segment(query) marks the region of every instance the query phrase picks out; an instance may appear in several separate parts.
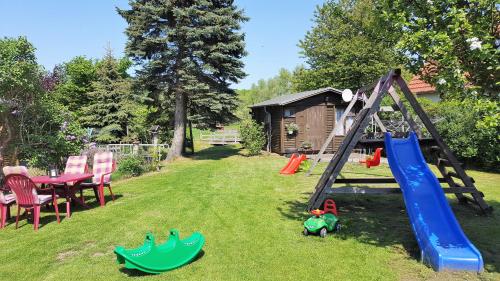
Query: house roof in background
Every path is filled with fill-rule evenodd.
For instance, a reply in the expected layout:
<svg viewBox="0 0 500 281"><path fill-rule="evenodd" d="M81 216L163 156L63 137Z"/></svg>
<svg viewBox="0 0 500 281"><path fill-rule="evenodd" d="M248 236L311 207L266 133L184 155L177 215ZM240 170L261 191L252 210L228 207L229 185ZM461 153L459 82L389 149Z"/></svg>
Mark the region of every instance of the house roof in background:
<svg viewBox="0 0 500 281"><path fill-rule="evenodd" d="M417 95L422 94L430 93L434 93L437 89L435 87L422 80L420 76L415 74L408 84L408 86L411 92Z"/></svg>
<svg viewBox="0 0 500 281"><path fill-rule="evenodd" d="M252 108L262 107L267 106L281 106L295 102L304 99L317 95L325 93L330 92L341 95L343 91L330 87L325 87L327 88L322 88L314 90L297 93L293 94L289 94L276 97L250 106Z"/></svg>

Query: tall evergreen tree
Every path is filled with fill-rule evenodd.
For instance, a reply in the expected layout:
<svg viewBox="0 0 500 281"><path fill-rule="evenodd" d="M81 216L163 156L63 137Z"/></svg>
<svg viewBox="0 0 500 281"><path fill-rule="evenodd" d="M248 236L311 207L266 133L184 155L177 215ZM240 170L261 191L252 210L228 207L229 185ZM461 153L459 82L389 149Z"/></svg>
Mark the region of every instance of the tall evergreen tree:
<svg viewBox="0 0 500 281"><path fill-rule="evenodd" d="M229 86L245 76L241 59L245 55L243 34L239 32L241 23L246 20L242 10L237 9L232 0L130 0L131 10L118 10L119 14L129 23L126 32L129 38L126 49L127 52L141 68L138 72L139 79L150 92L160 114L169 114L169 106L175 102L174 119L174 131L172 145L167 159L171 160L181 154L183 146L188 107L192 116L197 117L202 124L211 125L218 121L224 121L233 117L232 111L237 107L237 95Z"/></svg>
<svg viewBox="0 0 500 281"><path fill-rule="evenodd" d="M133 113L133 99L130 79L124 70L120 61L113 57L111 50L108 50L102 61L98 62L96 71L98 79L92 83L93 91L86 93L88 104L81 108L81 112L80 121L83 126L97 128L101 129L96 139L101 142L117 142L127 135L127 124Z"/></svg>

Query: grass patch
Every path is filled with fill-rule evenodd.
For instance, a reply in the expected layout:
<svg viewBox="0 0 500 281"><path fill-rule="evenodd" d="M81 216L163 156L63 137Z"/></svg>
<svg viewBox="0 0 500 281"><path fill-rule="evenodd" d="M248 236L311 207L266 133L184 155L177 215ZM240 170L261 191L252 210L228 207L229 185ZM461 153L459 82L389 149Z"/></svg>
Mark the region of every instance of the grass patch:
<svg viewBox="0 0 500 281"><path fill-rule="evenodd" d="M44 211L40 230L36 234L24 219L16 231L12 219L0 234L1 259L0 280L122 280L131 274L116 264L113 249L115 245L134 247L142 243L145 233L150 229L163 243L171 227L179 228L182 237L199 230L207 237L203 256L189 265L164 274L141 276L137 279L158 280L322 280L326 279L335 280L498 280L500 267L500 219L496 213L489 217L478 216L472 208L460 205L450 196L452 207L466 234L483 254L486 272L479 275L471 273L437 273L418 262L418 247L411 231L401 196L340 196L336 198L344 228L340 234L322 238L301 235L302 224L308 215L304 212L305 204L317 181L324 165L317 168L310 178L301 173L291 176L282 176L277 173L287 159L271 155L245 158L235 146L206 148L190 158L184 158L166 166L159 172L120 181L112 187L119 198L102 209L93 201L90 211L77 208L70 219L65 219L63 210L61 225L56 224L53 211ZM500 192L497 188L500 175L471 171L479 187L484 193L489 204L500 210ZM369 169L353 164L347 166L343 176L386 175L390 173L387 165ZM61 200L60 209L65 210Z"/></svg>

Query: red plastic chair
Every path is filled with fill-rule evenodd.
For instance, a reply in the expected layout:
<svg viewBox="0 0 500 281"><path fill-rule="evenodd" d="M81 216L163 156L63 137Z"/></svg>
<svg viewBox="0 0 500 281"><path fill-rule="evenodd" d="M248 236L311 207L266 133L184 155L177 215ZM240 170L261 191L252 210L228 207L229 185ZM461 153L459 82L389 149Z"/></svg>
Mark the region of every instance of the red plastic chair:
<svg viewBox="0 0 500 281"><path fill-rule="evenodd" d="M38 230L39 224L41 206L46 205L52 202L54 206L58 223L60 223L59 213L57 203L57 197L54 189L51 189L51 195L39 195L37 192L37 188L34 182L26 176L21 174L11 174L6 177L5 182L15 195L18 207L16 219L16 228L17 230L21 208L24 208L28 213L32 212L34 216L34 227L35 231Z"/></svg>
<svg viewBox="0 0 500 281"><path fill-rule="evenodd" d="M87 156L83 155L85 156L69 156L67 160L64 172L64 174L72 174L70 175L78 174L82 174L88 172L87 160ZM69 183L67 184L71 185L74 183Z"/></svg>
<svg viewBox="0 0 500 281"><path fill-rule="evenodd" d="M24 166L7 166L3 167L3 172L4 176L8 176L10 174L21 174L26 176L29 177L28 171L26 167Z"/></svg>
<svg viewBox="0 0 500 281"><path fill-rule="evenodd" d="M365 163L367 168L368 168L380 165L381 154L382 148L377 148L375 152L373 157L367 157L366 160L361 160L358 162L362 163Z"/></svg>
<svg viewBox="0 0 500 281"><path fill-rule="evenodd" d="M80 186L81 190L86 189L92 188L96 195L96 199L99 200L101 207L105 206L104 191L104 187L108 187L113 201L115 200L114 195L112 191L111 184L111 175L116 169L116 163L113 159L113 155L112 152L99 152L94 155L93 167L93 174L94 176L91 183L82 183Z"/></svg>
<svg viewBox="0 0 500 281"><path fill-rule="evenodd" d="M10 206L11 206L16 203L15 202L15 196L12 194L4 194L5 189L4 188L0 188L0 215L1 219L0 224L0 229L4 227L7 219L10 219Z"/></svg>
<svg viewBox="0 0 500 281"><path fill-rule="evenodd" d="M7 219L10 219L11 215L10 211L10 207L16 203L15 196L11 192L7 185L5 185L0 187L0 229L4 227ZM11 174L21 174L27 176L29 176L27 168L24 166L5 166L2 170L5 177Z"/></svg>

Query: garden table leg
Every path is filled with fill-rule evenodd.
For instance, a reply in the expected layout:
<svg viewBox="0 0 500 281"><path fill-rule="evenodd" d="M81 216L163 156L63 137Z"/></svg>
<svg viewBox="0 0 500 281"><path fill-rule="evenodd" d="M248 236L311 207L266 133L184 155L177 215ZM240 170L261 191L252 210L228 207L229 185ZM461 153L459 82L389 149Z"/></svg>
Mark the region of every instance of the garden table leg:
<svg viewBox="0 0 500 281"><path fill-rule="evenodd" d="M72 199L76 203L85 208L90 208L85 202L84 200L83 193L80 189L79 187L80 185L83 181L79 181L74 183L71 189L71 191L70 195ZM80 190L81 197L79 198L78 199L76 193Z"/></svg>
<svg viewBox="0 0 500 281"><path fill-rule="evenodd" d="M66 200L66 217L69 218L70 218L71 214L70 207L71 203L71 199L68 191L69 187L65 182L64 189L64 193Z"/></svg>
<svg viewBox="0 0 500 281"><path fill-rule="evenodd" d="M71 202L73 202L85 208L89 208L89 207L82 199L77 197L76 194L76 193L78 189L76 188L71 188L71 191L69 192L69 196L71 200Z"/></svg>

